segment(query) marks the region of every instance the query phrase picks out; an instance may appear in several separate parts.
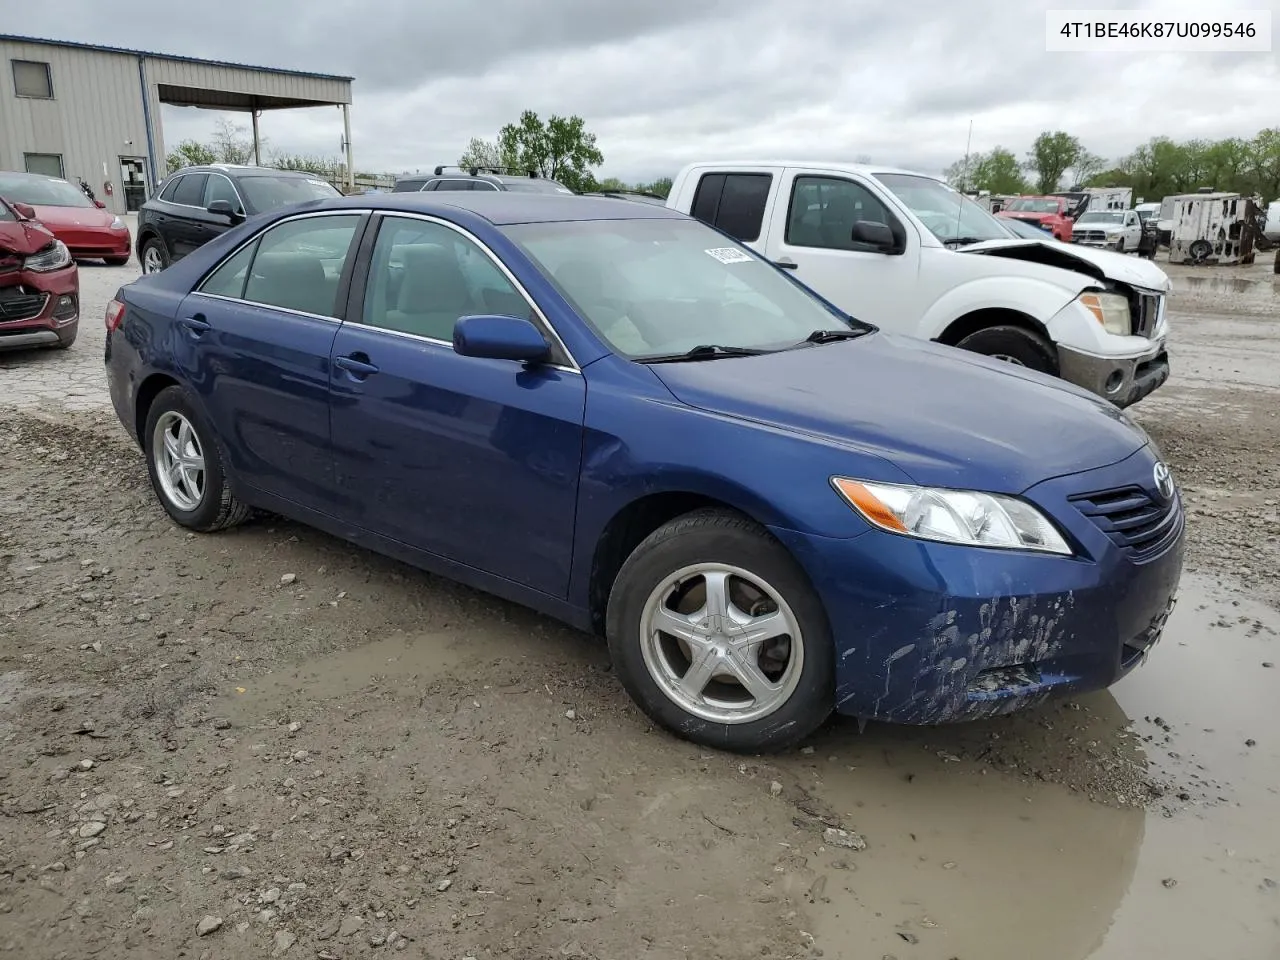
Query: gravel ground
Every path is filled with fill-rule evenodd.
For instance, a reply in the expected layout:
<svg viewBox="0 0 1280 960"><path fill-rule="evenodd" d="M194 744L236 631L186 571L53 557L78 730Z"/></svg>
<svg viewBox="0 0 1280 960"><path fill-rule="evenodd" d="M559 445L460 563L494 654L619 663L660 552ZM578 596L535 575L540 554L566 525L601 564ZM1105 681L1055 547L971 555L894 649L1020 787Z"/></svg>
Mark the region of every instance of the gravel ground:
<svg viewBox="0 0 1280 960"><path fill-rule="evenodd" d="M27 958L356 957L391 952L410 957L480 958L1022 957L1032 935L1052 958L1174 956L1272 957L1280 938L1280 848L1250 833L1279 792L1273 652L1280 606L1279 299L1264 269L1174 272L1175 379L1133 411L1166 452L1191 506L1189 576L1168 637L1147 668L1110 691L992 722L927 730L834 723L798 754L758 761L705 752L653 730L627 701L596 642L544 618L281 520L262 519L220 536L197 537L172 526L153 499L140 458L109 411L102 373L102 309L129 269L83 266L81 338L69 352L0 356L0 764L0 950ZM1119 947L1131 927L1150 945L1153 926L1177 933L1171 953ZM1216 670L1192 705L1183 687Z"/></svg>

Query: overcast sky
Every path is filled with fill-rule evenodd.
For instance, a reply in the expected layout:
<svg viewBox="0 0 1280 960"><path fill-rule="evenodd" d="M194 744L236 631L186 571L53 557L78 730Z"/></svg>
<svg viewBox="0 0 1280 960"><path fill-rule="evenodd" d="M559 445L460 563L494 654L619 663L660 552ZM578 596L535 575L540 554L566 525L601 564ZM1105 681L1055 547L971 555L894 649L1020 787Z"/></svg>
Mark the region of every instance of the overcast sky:
<svg viewBox="0 0 1280 960"><path fill-rule="evenodd" d="M684 161L762 156L859 159L936 172L962 155L971 118L974 151L1005 144L1021 156L1042 129L1067 129L1094 152L1114 159L1156 134L1178 138L1247 136L1280 123L1280 53L1228 54L1045 53L1045 9L1121 6L1100 0L913 0L906 2L827 0L494 0L434 4L385 0L361 12L346 0L170 0L156 12L93 0L35 4L25 0L0 0L0 29L7 32L353 76L352 138L357 169L396 172L456 161L471 136L491 137L524 109L583 116L606 156L602 174L630 181L673 174ZM341 132L340 111L325 108L265 114L260 128L276 150L337 156ZM218 114L194 109L164 108L165 143L207 138ZM1280 26L1280 0L1202 0L1192 12L1269 9ZM1169 12L1175 3L1126 3Z"/></svg>

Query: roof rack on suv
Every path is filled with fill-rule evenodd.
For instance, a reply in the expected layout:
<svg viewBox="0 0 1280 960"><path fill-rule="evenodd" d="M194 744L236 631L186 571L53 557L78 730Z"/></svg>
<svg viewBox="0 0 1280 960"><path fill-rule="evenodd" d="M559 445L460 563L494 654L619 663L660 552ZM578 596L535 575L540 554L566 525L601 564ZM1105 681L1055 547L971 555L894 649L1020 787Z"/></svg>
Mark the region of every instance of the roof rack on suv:
<svg viewBox="0 0 1280 960"><path fill-rule="evenodd" d="M469 175L474 176L483 173L499 175L520 176L527 176L534 179L538 178L537 172L531 169L522 171L516 168L493 166L477 166L463 167L459 165L439 165L434 168L433 176L441 176L446 169L465 170Z"/></svg>

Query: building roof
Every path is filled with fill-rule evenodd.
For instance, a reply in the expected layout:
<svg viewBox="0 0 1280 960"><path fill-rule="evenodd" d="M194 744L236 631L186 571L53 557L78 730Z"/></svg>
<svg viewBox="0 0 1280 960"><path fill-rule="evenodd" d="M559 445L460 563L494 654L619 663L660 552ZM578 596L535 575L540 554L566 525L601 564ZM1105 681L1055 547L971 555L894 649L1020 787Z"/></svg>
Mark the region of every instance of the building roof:
<svg viewBox="0 0 1280 960"><path fill-rule="evenodd" d="M262 72L335 81L351 82L355 78L348 76L332 75L274 67L268 67L218 60L178 55L80 42L14 35L0 34L0 41L37 44L107 53L121 54L158 60L164 60Z"/></svg>

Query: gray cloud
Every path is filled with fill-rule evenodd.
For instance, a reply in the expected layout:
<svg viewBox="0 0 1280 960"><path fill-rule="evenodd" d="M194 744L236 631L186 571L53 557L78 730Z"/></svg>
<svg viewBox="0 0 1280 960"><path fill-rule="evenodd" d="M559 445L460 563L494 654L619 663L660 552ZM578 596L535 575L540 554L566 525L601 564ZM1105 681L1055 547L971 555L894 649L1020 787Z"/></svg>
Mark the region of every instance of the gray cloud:
<svg viewBox="0 0 1280 960"><path fill-rule="evenodd" d="M605 154L604 173L634 180L663 175L694 159L759 156L852 159L866 155L876 162L938 171L962 154L971 118L975 151L1001 144L1022 154L1042 129L1068 129L1096 153L1116 158L1153 136L1194 137L1249 136L1276 122L1273 93L1280 85L1276 54L1046 53L1044 10L1103 3L1065 0L874 3L864 0L635 0L627 5L598 0L492 0L484 4L430 6L390 0L362 15L336 0L225 0L216 7L190 5L200 24L175 0L165 17L122 18L111 6L85 0L43 10L26 5L4 20L8 31L356 76L352 121L357 167L398 172L455 160L471 136L491 137L524 109L584 116ZM336 111L316 109L267 115L261 123L274 148L334 156L341 127ZM207 136L215 118L206 112L165 108L165 141ZM1280 24L1280 0L1251 0L1219 8L1271 9Z"/></svg>

